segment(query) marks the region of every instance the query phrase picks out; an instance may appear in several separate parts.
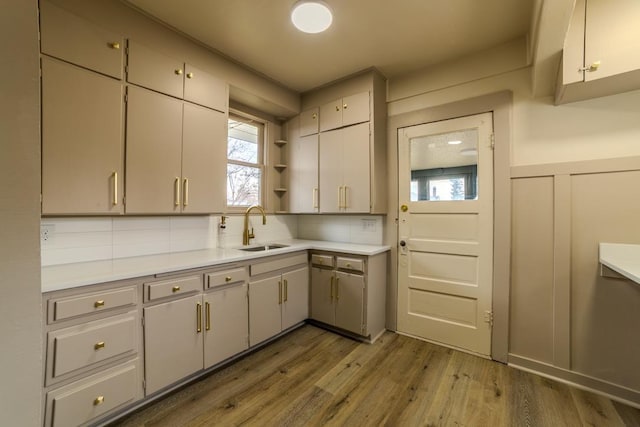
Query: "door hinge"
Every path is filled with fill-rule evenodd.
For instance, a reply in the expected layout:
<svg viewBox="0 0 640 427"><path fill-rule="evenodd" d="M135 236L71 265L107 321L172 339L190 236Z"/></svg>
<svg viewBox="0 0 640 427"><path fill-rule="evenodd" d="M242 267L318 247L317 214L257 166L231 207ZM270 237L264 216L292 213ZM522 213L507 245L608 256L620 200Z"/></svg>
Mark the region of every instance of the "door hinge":
<svg viewBox="0 0 640 427"><path fill-rule="evenodd" d="M141 317L141 324L144 328L145 324L145 318L143 317Z"/></svg>
<svg viewBox="0 0 640 427"><path fill-rule="evenodd" d="M490 146L492 150L495 149L495 133L491 133L490 138Z"/></svg>
<svg viewBox="0 0 640 427"><path fill-rule="evenodd" d="M492 310L488 310L484 312L484 321L490 325L491 327L493 324L493 312Z"/></svg>

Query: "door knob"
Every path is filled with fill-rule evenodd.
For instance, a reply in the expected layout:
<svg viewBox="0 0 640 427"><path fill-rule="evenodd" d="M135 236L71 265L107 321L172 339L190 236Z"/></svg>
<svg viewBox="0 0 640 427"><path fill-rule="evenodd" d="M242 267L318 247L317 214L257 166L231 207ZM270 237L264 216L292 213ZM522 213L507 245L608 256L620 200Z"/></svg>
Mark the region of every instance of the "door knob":
<svg viewBox="0 0 640 427"><path fill-rule="evenodd" d="M405 240L401 240L399 243L401 247L405 247L406 246L406 242Z"/></svg>
<svg viewBox="0 0 640 427"><path fill-rule="evenodd" d="M407 212L408 210L408 206L406 204L402 204L400 208L402 212Z"/></svg>

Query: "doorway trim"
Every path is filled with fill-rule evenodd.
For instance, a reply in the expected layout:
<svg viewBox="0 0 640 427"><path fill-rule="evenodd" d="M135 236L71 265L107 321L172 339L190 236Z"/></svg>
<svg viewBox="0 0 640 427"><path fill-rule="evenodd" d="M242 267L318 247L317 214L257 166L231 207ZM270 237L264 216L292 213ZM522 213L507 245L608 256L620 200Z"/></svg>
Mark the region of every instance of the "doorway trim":
<svg viewBox="0 0 640 427"><path fill-rule="evenodd" d="M398 253L397 249L398 235L397 215L399 207L398 196L398 131L403 128L443 120L489 112L493 112L494 138L494 260L493 264L494 276L492 296L493 312L493 322L491 352L491 359L504 363L508 362L510 272L511 217L510 153L512 121L511 113L513 100L512 91L500 92L418 110L389 117L387 138L388 204L386 223L386 240L391 247L391 255L388 281L387 300L387 329L397 331L397 269Z"/></svg>

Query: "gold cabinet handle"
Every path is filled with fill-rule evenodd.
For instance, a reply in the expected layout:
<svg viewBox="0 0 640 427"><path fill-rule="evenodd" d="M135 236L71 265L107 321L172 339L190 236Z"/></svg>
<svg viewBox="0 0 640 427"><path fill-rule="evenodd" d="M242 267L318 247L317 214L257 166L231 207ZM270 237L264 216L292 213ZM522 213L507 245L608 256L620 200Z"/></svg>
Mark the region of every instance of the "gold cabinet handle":
<svg viewBox="0 0 640 427"><path fill-rule="evenodd" d="M115 207L118 203L118 175L117 171L113 171L113 200L112 202Z"/></svg>
<svg viewBox="0 0 640 427"><path fill-rule="evenodd" d="M347 109L348 108L348 104L344 103L343 108L343 109Z"/></svg>
<svg viewBox="0 0 640 427"><path fill-rule="evenodd" d="M339 188L339 198L338 207L339 209L343 207L342 204L342 194L343 188L341 185Z"/></svg>
<svg viewBox="0 0 640 427"><path fill-rule="evenodd" d="M103 300L98 300L94 302L94 308L99 308L104 306L105 305L105 301Z"/></svg>
<svg viewBox="0 0 640 427"><path fill-rule="evenodd" d="M104 403L104 396L101 395L101 396L96 397L93 402L93 405L96 406L100 405L100 404Z"/></svg>
<svg viewBox="0 0 640 427"><path fill-rule="evenodd" d="M280 281L278 282L279 288L279 304L282 304L282 282Z"/></svg>
<svg viewBox="0 0 640 427"><path fill-rule="evenodd" d="M317 113L313 113L312 115L312 119L314 119L314 121L317 117Z"/></svg>
<svg viewBox="0 0 640 427"><path fill-rule="evenodd" d="M288 300L288 282L285 278L284 283L284 302L287 302Z"/></svg>
<svg viewBox="0 0 640 427"><path fill-rule="evenodd" d="M118 42L109 42L108 45L111 49L118 50L120 49L120 43Z"/></svg>
<svg viewBox="0 0 640 427"><path fill-rule="evenodd" d="M176 177L174 183L174 205L179 207L180 203L180 177Z"/></svg>
<svg viewBox="0 0 640 427"><path fill-rule="evenodd" d="M189 188L189 183L188 178L184 178L183 198L183 206L188 206Z"/></svg>
<svg viewBox="0 0 640 427"><path fill-rule="evenodd" d="M313 204L313 208L318 208L318 188L316 187L317 188L313 188L312 199Z"/></svg>
<svg viewBox="0 0 640 427"><path fill-rule="evenodd" d="M335 108L337 113L338 112L340 111L340 106L336 105Z"/></svg>
<svg viewBox="0 0 640 427"><path fill-rule="evenodd" d="M196 318L197 325L196 332L201 334L202 330L202 305L199 301L196 305L196 314L197 320Z"/></svg>
<svg viewBox="0 0 640 427"><path fill-rule="evenodd" d="M339 300L339 278L340 277L336 278L336 300Z"/></svg>
<svg viewBox="0 0 640 427"><path fill-rule="evenodd" d="M181 75L183 74L183 70L181 69L176 69L175 72L176 75Z"/></svg>
<svg viewBox="0 0 640 427"><path fill-rule="evenodd" d="M105 348L105 342L103 341L99 342L98 341L95 345L94 343L94 350L99 350L103 348Z"/></svg>
<svg viewBox="0 0 640 427"><path fill-rule="evenodd" d="M332 301L334 297L334 278L335 277L331 276L330 283L330 297Z"/></svg>
<svg viewBox="0 0 640 427"><path fill-rule="evenodd" d="M230 282L232 280L232 276L226 276L225 278L225 282Z"/></svg>
<svg viewBox="0 0 640 427"><path fill-rule="evenodd" d="M190 72L186 74L186 77L190 79L194 77L194 74L191 72Z"/></svg>
<svg viewBox="0 0 640 427"><path fill-rule="evenodd" d="M347 204L348 198L347 194L348 188L347 186L344 186L343 198L344 198L343 206L342 207L346 209L348 206L348 202Z"/></svg>
<svg viewBox="0 0 640 427"><path fill-rule="evenodd" d="M173 293L178 292L181 290L181 287L176 285L177 286L173 286L172 288L172 291Z"/></svg>
<svg viewBox="0 0 640 427"><path fill-rule="evenodd" d="M347 263L346 266L347 268L351 268L351 263Z"/></svg>
<svg viewBox="0 0 640 427"><path fill-rule="evenodd" d="M591 65L584 67L579 68L578 71L594 72L598 70L599 66L601 65L601 61L596 61L591 64Z"/></svg>
<svg viewBox="0 0 640 427"><path fill-rule="evenodd" d="M209 302L205 302L205 317L206 315L205 322L205 330L208 331L211 329L210 307L210 303Z"/></svg>

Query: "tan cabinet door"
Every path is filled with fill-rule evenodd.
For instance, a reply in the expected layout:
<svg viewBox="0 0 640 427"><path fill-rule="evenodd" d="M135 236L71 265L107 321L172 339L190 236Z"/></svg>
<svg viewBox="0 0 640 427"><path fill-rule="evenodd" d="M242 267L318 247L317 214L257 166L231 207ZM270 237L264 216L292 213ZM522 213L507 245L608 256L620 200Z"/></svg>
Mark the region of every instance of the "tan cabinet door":
<svg viewBox="0 0 640 427"><path fill-rule="evenodd" d="M228 86L225 82L189 64L185 64L184 99L225 113L228 112Z"/></svg>
<svg viewBox="0 0 640 427"><path fill-rule="evenodd" d="M286 273L282 275L283 296L282 313L282 328L283 330L293 326L303 321L308 318L309 310L309 269L306 265L304 268L299 269Z"/></svg>
<svg viewBox="0 0 640 427"><path fill-rule="evenodd" d="M182 150L182 112L183 102L148 90L130 86L128 90L126 168L127 173L126 186L126 213L180 213L182 202L181 158Z"/></svg>
<svg viewBox="0 0 640 427"><path fill-rule="evenodd" d="M369 92L363 92L357 94L345 97L342 100L342 126L347 126L368 121L370 120L370 107Z"/></svg>
<svg viewBox="0 0 640 427"><path fill-rule="evenodd" d="M270 278L254 281L249 284L249 315L250 345L253 346L281 332L281 306L282 302L281 275L270 277Z"/></svg>
<svg viewBox="0 0 640 427"><path fill-rule="evenodd" d="M359 212L370 212L370 165L369 122L347 127L340 130L342 135L343 163L343 211L352 213Z"/></svg>
<svg viewBox="0 0 640 427"><path fill-rule="evenodd" d="M335 271L335 326L362 335L363 331L364 295L365 280L364 276Z"/></svg>
<svg viewBox="0 0 640 427"><path fill-rule="evenodd" d="M121 82L44 56L42 62L42 210L42 214L122 214L124 210L122 202L124 176L123 159L124 144L123 137L123 95Z"/></svg>
<svg viewBox="0 0 640 427"><path fill-rule="evenodd" d="M225 287L204 295L204 326L205 330L204 341L204 367L207 368L247 349L248 345L249 318L248 309L248 298L247 294L248 286L245 282L229 287Z"/></svg>
<svg viewBox="0 0 640 427"><path fill-rule="evenodd" d="M204 324L202 316L203 311L201 294L181 299L150 307L144 308L145 330L144 336L145 348L145 367L146 395L153 393L203 368L203 340Z"/></svg>
<svg viewBox="0 0 640 427"><path fill-rule="evenodd" d="M319 128L319 108L316 107L309 110L303 111L300 115L299 133L301 137L319 133L318 132Z"/></svg>
<svg viewBox="0 0 640 427"><path fill-rule="evenodd" d="M311 310L310 317L315 320L332 325L335 324L334 289L334 284L335 278L332 270L315 267L311 269Z"/></svg>
<svg viewBox="0 0 640 427"><path fill-rule="evenodd" d="M184 102L182 149L182 213L210 213L223 211L226 187L226 173L227 115L220 112Z"/></svg>
<svg viewBox="0 0 640 427"><path fill-rule="evenodd" d="M128 68L127 77L128 82L179 98L183 98L184 74L184 63L173 58L162 54L136 42L129 40Z"/></svg>
<svg viewBox="0 0 640 427"><path fill-rule="evenodd" d="M118 79L122 79L123 66L124 38L120 35L100 28L91 23L56 6L47 1L40 1L40 12L41 48L42 53L47 54Z"/></svg>
<svg viewBox="0 0 640 427"><path fill-rule="evenodd" d="M311 213L318 212L319 201L318 174L318 135L314 134L289 141L289 168L290 190L290 213Z"/></svg>
<svg viewBox="0 0 640 427"><path fill-rule="evenodd" d="M320 131L323 132L338 128L342 126L342 98L329 102L320 106L320 121L319 123Z"/></svg>
<svg viewBox="0 0 640 427"><path fill-rule="evenodd" d="M343 204L343 162L346 160L343 158L342 135L340 129L327 132L320 133L319 144L319 174L320 212L325 213L340 212Z"/></svg>

